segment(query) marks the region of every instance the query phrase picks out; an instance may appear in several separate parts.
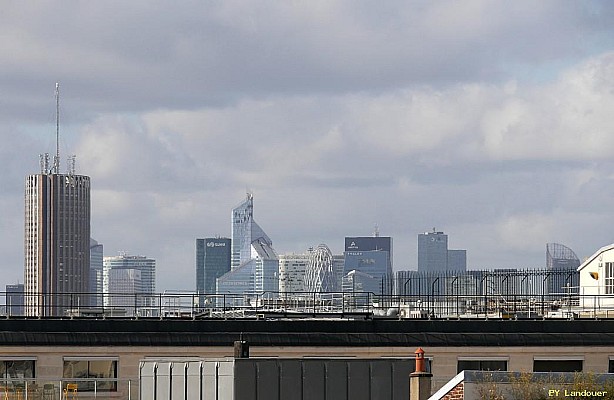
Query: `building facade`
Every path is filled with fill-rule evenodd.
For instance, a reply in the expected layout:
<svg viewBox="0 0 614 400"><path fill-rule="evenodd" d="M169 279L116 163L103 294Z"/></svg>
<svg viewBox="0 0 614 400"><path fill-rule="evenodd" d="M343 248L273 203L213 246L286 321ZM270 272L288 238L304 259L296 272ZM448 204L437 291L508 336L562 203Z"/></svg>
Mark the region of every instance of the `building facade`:
<svg viewBox="0 0 614 400"><path fill-rule="evenodd" d="M272 246L272 241L254 220L253 215L253 195L248 193L246 199L232 210L231 218L232 222L232 234L231 238L232 244L231 269L237 268L242 264L252 259L252 242L259 241Z"/></svg>
<svg viewBox="0 0 614 400"><path fill-rule="evenodd" d="M196 289L199 294L214 294L216 291L216 280L231 270L231 239L227 238L207 238L203 239L196 239Z"/></svg>
<svg viewBox="0 0 614 400"><path fill-rule="evenodd" d="M466 254L466 250L448 250L448 237L445 233L434 229L433 232L426 232L418 235L418 272L449 271L464 271L467 269Z"/></svg>
<svg viewBox="0 0 614 400"><path fill-rule="evenodd" d="M24 306L25 297L24 294L24 284L18 284L12 284L6 285L5 289L6 297L5 301L6 307L6 315L11 316L23 316L25 311Z"/></svg>
<svg viewBox="0 0 614 400"><path fill-rule="evenodd" d="M90 239L90 282L89 293L91 293L90 300L90 306L95 307L102 306L103 280L103 265L104 251L103 244L98 243L95 239Z"/></svg>
<svg viewBox="0 0 614 400"><path fill-rule="evenodd" d="M86 305L89 301L86 294L89 290L90 246L90 177L81 175L48 173L27 176L25 186L25 258L24 263L25 311L28 316L63 315L65 311L75 305Z"/></svg>
<svg viewBox="0 0 614 400"><path fill-rule="evenodd" d="M134 305L136 296L136 303L137 307L145 307L150 306L155 303L156 271L156 260L145 256L137 256L122 254L118 256L103 257L103 285L104 301L105 305L111 305L113 295L117 293L119 298L131 295L131 300L130 305ZM138 273L130 272L126 274L117 271L138 271Z"/></svg>
<svg viewBox="0 0 614 400"><path fill-rule="evenodd" d="M346 237L344 250L345 260L344 272L347 273L352 270L356 270L373 276L379 278L383 276L392 276L393 262L393 249L391 237L375 236L370 237Z"/></svg>
<svg viewBox="0 0 614 400"><path fill-rule="evenodd" d="M272 246L272 241L253 219L253 195L248 193L246 199L232 210L231 216L232 232L231 242L232 246L231 261L231 270L217 279L216 291L219 296L228 294L237 295L245 294L250 295L263 292L276 293L279 289L279 258Z"/></svg>
<svg viewBox="0 0 614 400"><path fill-rule="evenodd" d="M309 257L309 261L305 275L305 287L307 292L313 292L318 293L339 291L340 289L335 269L334 260L331 250L325 244L320 244L317 248L310 252Z"/></svg>
<svg viewBox="0 0 614 400"><path fill-rule="evenodd" d="M309 254L287 254L279 256L279 289L280 293L287 294L296 293L305 291L305 275L309 260Z"/></svg>

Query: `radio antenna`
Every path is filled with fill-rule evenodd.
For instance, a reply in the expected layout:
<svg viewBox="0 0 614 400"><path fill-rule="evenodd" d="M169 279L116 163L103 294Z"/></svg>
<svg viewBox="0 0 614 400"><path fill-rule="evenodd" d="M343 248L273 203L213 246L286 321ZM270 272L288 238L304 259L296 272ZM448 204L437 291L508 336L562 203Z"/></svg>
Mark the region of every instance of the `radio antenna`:
<svg viewBox="0 0 614 400"><path fill-rule="evenodd" d="M54 173L59 175L60 163L59 137L60 114L59 101L59 83L56 83L56 89L55 93L56 97L56 153L54 163Z"/></svg>

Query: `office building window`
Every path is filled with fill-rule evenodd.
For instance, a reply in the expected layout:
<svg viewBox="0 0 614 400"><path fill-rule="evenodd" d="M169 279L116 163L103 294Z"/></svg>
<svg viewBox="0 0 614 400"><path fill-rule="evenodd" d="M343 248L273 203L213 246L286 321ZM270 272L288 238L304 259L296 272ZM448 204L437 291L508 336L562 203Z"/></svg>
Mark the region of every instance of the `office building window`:
<svg viewBox="0 0 614 400"><path fill-rule="evenodd" d="M487 371L507 371L507 359L459 359L457 365L457 372L459 373L464 370Z"/></svg>
<svg viewBox="0 0 614 400"><path fill-rule="evenodd" d="M614 373L614 358L612 357L610 357L608 367L608 373Z"/></svg>
<svg viewBox="0 0 614 400"><path fill-rule="evenodd" d="M581 372L583 368L583 360L579 359L558 359L554 360L538 359L534 359L533 372Z"/></svg>
<svg viewBox="0 0 614 400"><path fill-rule="evenodd" d="M78 385L78 392L87 392L94 391L98 392L109 391L117 391L117 359L101 358L64 358L63 378L67 383L74 383Z"/></svg>

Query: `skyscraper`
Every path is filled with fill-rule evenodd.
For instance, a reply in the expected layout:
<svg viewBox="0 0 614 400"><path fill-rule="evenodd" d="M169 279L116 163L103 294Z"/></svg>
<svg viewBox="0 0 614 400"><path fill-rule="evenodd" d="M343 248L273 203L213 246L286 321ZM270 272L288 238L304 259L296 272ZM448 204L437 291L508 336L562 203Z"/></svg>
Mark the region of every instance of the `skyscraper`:
<svg viewBox="0 0 614 400"><path fill-rule="evenodd" d="M5 291L6 293L5 303L6 305L6 315L11 316L24 316L24 284L16 284L6 285Z"/></svg>
<svg viewBox="0 0 614 400"><path fill-rule="evenodd" d="M344 272L347 273L353 270L359 271L370 275L379 278L386 276L392 277L392 237L376 236L367 237L345 237L345 263Z"/></svg>
<svg viewBox="0 0 614 400"><path fill-rule="evenodd" d="M279 258L272 246L272 241L253 219L253 195L248 193L246 199L232 210L231 216L232 228L232 242L231 270L217 279L216 291L219 295L229 293L236 294L253 293L267 291L276 293L279 289Z"/></svg>
<svg viewBox="0 0 614 400"><path fill-rule="evenodd" d="M230 271L231 259L231 240L228 238L207 238L203 239L196 239L196 289L199 294L215 294L216 290L216 279Z"/></svg>
<svg viewBox="0 0 614 400"><path fill-rule="evenodd" d="M118 256L104 257L103 264L103 285L104 301L105 305L117 304L122 301L112 299L114 293L138 295L136 304L140 307L151 306L155 302L153 297L156 285L155 278L155 274L156 264L155 260L144 256L136 256L121 254ZM134 305L135 301L131 298L131 304Z"/></svg>
<svg viewBox="0 0 614 400"><path fill-rule="evenodd" d="M68 308L88 305L89 299L86 294L89 288L90 246L90 177L82 175L76 175L74 165L75 157L69 157L68 170L67 174L60 174L59 133L59 84L56 83L56 153L51 167L48 154L40 155L40 174L26 176L25 192L24 279L26 316L63 315Z"/></svg>
<svg viewBox="0 0 614 400"><path fill-rule="evenodd" d="M254 220L253 215L253 195L248 193L246 199L232 210L232 237L232 249L231 270L252 259L252 243L258 241L268 246L272 246L272 241Z"/></svg>
<svg viewBox="0 0 614 400"><path fill-rule="evenodd" d="M305 274L309 261L309 254L286 254L279 256L279 292L285 294L305 291Z"/></svg>
<svg viewBox="0 0 614 400"><path fill-rule="evenodd" d="M103 262L104 252L103 245L99 243L95 240L91 238L90 243L90 282L89 291L91 294L90 299L90 306L102 306L103 280Z"/></svg>
<svg viewBox="0 0 614 400"><path fill-rule="evenodd" d="M306 291L319 293L324 292L333 292L339 290L337 279L334 267L334 259L331 250L324 244L320 244L316 249L310 252L309 262L305 272L305 287Z"/></svg>
<svg viewBox="0 0 614 400"><path fill-rule="evenodd" d="M88 300L86 294L89 288L90 246L90 177L72 173L59 174L56 167L52 173L42 161L41 174L27 176L25 184L25 255L24 266L26 315L32 316L53 315L62 315L67 308L88 304Z"/></svg>
<svg viewBox="0 0 614 400"><path fill-rule="evenodd" d="M426 232L418 235L418 272L449 271L455 270L462 271L466 271L466 250L448 250L448 236L443 232L439 232L433 229L433 232Z"/></svg>
<svg viewBox="0 0 614 400"><path fill-rule="evenodd" d="M393 278L392 269L392 238L379 236L378 230L372 237L345 237L345 249L344 274L346 275L352 272L360 272L360 274L352 274L352 283L359 277L365 283L360 287L371 288L376 287L379 289L373 293L388 294L392 294L393 289L392 282ZM354 285L352 291L358 291ZM343 280L349 283L349 278ZM373 282L366 283L369 279Z"/></svg>
<svg viewBox="0 0 614 400"><path fill-rule="evenodd" d="M547 285L549 294L557 293L570 294L579 287L579 275L572 273L582 264L574 251L565 245L556 243L546 243L546 268L552 273L548 276Z"/></svg>

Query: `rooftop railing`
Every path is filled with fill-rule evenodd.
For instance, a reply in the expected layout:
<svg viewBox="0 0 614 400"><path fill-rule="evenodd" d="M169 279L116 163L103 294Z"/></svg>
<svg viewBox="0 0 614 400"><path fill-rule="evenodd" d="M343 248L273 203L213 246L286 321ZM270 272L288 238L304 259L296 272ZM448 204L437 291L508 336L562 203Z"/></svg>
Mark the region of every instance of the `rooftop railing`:
<svg viewBox="0 0 614 400"><path fill-rule="evenodd" d="M14 292L8 298L4 292L0 292L0 316L6 318L36 317L79 318L125 318L129 319L148 318L189 318L193 319L220 318L358 318L362 319L377 318L498 318L511 319L534 318L614 318L614 294L599 294L598 288L588 288L568 287L566 291L555 293L532 293L494 292L479 294L466 294L452 287L444 293L431 292L409 295L384 295L371 292L297 292L289 293L271 292L236 294L159 293L155 294L104 294L105 304L91 304L82 300L95 297L89 293L80 293L56 295L39 294L25 296L23 303L15 302Z"/></svg>

